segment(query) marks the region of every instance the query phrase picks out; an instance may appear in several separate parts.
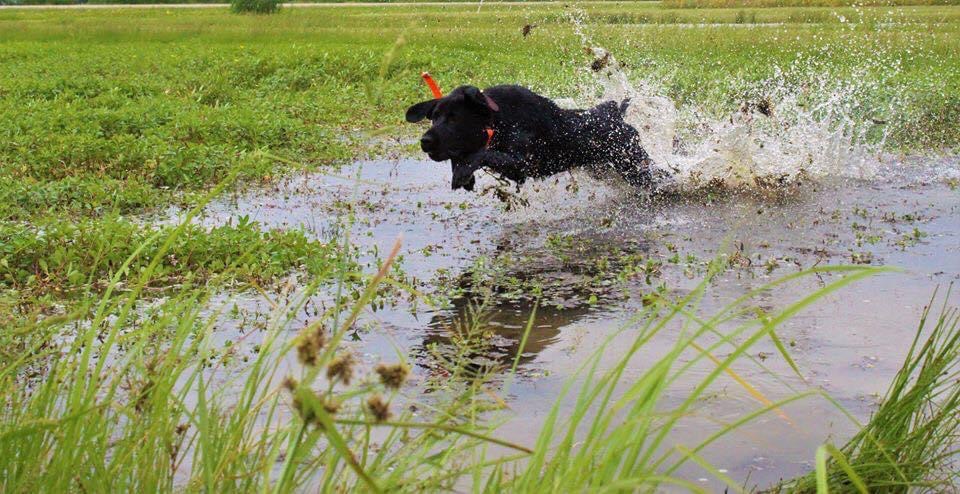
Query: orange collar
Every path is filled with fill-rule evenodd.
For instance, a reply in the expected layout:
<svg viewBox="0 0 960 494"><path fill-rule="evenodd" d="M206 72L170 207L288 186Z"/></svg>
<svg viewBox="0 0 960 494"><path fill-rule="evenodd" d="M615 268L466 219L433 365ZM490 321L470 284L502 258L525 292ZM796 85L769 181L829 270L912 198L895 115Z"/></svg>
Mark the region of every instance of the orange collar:
<svg viewBox="0 0 960 494"><path fill-rule="evenodd" d="M491 146L493 137L495 132L493 128L491 127L485 127L484 131L487 137L485 145L485 149L489 149Z"/></svg>

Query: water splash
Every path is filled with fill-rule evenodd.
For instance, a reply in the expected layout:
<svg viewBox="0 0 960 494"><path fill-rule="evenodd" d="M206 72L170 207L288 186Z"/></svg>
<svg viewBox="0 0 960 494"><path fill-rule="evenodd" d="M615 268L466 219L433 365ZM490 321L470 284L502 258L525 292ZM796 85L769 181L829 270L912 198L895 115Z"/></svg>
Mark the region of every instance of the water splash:
<svg viewBox="0 0 960 494"><path fill-rule="evenodd" d="M811 178L836 177L874 179L882 165L884 133L868 141L867 133L876 128L876 123L855 114L868 94L900 73L899 60L874 57L872 64L884 64L883 77L869 84L856 73L871 70L868 64L841 81L830 76L830 71L817 64L826 57L800 55L788 68L777 67L769 80L747 85L743 104L737 112L719 118L697 108L681 108L671 100L655 80L630 78L611 52L595 44L585 30L582 12L573 10L568 17L583 46L594 58L585 87L580 90L579 104L594 104L600 101L632 99L626 118L638 131L644 145L658 167L668 171L680 189L697 189L705 186L735 189L771 188L798 183Z"/></svg>

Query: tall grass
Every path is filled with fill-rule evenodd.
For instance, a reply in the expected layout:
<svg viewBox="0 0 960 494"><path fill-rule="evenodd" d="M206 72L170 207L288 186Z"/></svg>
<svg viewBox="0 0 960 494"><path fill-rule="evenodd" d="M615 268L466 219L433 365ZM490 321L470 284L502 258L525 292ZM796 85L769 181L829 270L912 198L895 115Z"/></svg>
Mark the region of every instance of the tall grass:
<svg viewBox="0 0 960 494"><path fill-rule="evenodd" d="M588 359L551 409L534 445L521 445L497 436L497 415L482 412L494 407L488 373L463 365L483 318L471 318L456 339L461 350L441 363L448 371L429 397L407 393L402 386L404 359L366 374L345 357L341 341L384 283L398 285L388 276L396 248L375 274L358 274L346 255L309 286L272 300L276 307L264 329L244 337L258 341L253 355L214 343L221 313L211 308L208 290L185 290L153 308L144 307L142 293L159 263L156 258L132 281L115 277L88 317L50 321L55 337L39 339L18 357L0 366L0 490L7 492L124 491L287 491L299 489L397 491L451 489L510 491L652 490L668 484L703 490L675 474L686 462L696 463L738 492L740 485L701 459L700 451L748 421L798 400L822 393L810 389L776 402L767 400L753 413L688 447L665 447L671 431L721 375L737 376L732 368L757 342L771 338L792 363L775 333L780 324L819 299L880 269L857 267L823 267L788 276L748 294L712 315L697 314L698 302L708 290L709 279L680 300L657 299L621 331L633 337L628 351L610 361L610 340ZM866 485L923 485L949 458L949 446L957 431L956 356L960 346L955 313L946 313L927 342L915 345L883 408L850 444L833 452L833 462L822 462L828 485L845 485L857 478ZM743 319L754 296L805 276L835 274L834 282L767 317L749 319L729 332L721 329L730 322ZM339 284L356 276L369 280L360 297L334 297L334 304L301 329L293 322L324 281ZM676 332L676 345L637 378L626 378L625 370L647 341L665 331ZM714 366L680 405L666 410L660 400L671 385L700 363ZM159 241L158 258L176 241L176 233ZM571 413L560 413L563 398L575 392ZM126 261L131 265L143 246Z"/></svg>
<svg viewBox="0 0 960 494"><path fill-rule="evenodd" d="M924 311L917 333L903 364L878 408L866 425L840 449L826 443L817 453L817 470L786 487L795 492L851 491L855 489L861 492L905 492L913 486L936 489L960 486L960 470L956 469L960 444L960 311L944 307L934 316L932 328L928 328L931 314L929 305Z"/></svg>

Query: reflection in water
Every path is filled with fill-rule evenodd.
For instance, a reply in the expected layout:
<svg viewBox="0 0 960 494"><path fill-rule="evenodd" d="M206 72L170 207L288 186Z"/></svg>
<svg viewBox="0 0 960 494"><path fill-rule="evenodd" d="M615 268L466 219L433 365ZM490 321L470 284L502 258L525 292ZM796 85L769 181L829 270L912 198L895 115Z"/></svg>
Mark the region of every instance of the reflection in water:
<svg viewBox="0 0 960 494"><path fill-rule="evenodd" d="M530 324L531 330L517 364L522 365L533 361L540 352L559 340L561 331L590 316L601 316L600 307L608 307L628 296L628 289L635 293L642 290L632 280L638 277L647 277L649 246L639 235L625 237L609 231L595 231L596 225L589 225L590 230L572 229L565 234L542 235L542 231L564 231L560 228L546 228L540 223L535 230L527 231L516 225L503 229L485 265L465 270L457 279L456 285L466 293L451 300L450 307L432 314L425 337L415 350L423 367L431 366L428 356L432 351L450 355L466 351L473 370L511 367L517 356L526 329Z"/></svg>
<svg viewBox="0 0 960 494"><path fill-rule="evenodd" d="M468 346L468 364L473 371L488 370L492 368L509 368L516 359L527 326L533 324L517 364L522 366L535 360L538 354L559 340L562 329L596 312L586 305L563 309L550 306L538 306L534 315L534 302L521 300L491 305L466 297L453 300L451 308L436 313L427 325L427 332L420 344L414 349L414 353L423 357L417 359L418 364L427 368L431 368L431 359L426 357L434 352L452 355Z"/></svg>

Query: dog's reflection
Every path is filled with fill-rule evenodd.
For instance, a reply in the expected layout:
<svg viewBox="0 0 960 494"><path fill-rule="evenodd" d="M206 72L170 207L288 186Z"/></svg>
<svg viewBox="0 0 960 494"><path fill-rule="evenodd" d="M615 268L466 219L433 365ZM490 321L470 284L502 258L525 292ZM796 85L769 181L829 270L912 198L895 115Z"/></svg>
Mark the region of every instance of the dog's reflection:
<svg viewBox="0 0 960 494"><path fill-rule="evenodd" d="M424 339L413 351L419 365L441 374L452 367L472 374L509 369L516 363L521 367L534 362L540 353L561 340L561 333L585 318L597 315L623 296L621 276L640 276L649 253L649 244L636 236L605 228L577 228L578 235L548 236L537 241L517 242L513 239L531 237L515 230L500 236L486 269L495 274L479 275L469 270L459 276L457 285L467 293L452 300L449 307L432 313ZM546 231L569 231L571 224L539 223ZM539 299L530 296L534 290L540 293ZM523 341L528 326L527 340Z"/></svg>
<svg viewBox="0 0 960 494"><path fill-rule="evenodd" d="M494 304L473 298L464 297L453 300L451 306L434 314L427 326L427 334L414 353L420 356L417 360L419 365L435 372L450 372L448 367L457 366L467 374L473 375L510 369L516 361L519 368L534 361L541 352L560 341L563 330L598 310L584 303L565 308L549 305L539 305L529 300L503 302ZM529 325L530 330L525 343L523 339Z"/></svg>

